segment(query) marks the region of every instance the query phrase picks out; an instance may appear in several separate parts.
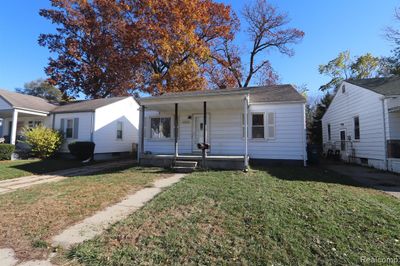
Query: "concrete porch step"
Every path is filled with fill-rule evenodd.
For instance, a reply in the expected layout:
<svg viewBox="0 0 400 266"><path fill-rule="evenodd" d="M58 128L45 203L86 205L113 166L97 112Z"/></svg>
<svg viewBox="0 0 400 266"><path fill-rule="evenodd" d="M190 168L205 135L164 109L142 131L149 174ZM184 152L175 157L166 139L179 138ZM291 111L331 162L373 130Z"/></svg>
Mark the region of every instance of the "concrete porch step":
<svg viewBox="0 0 400 266"><path fill-rule="evenodd" d="M174 166L177 167L189 167L196 168L197 166L197 161L182 161L179 160L175 161Z"/></svg>
<svg viewBox="0 0 400 266"><path fill-rule="evenodd" d="M189 173L193 172L196 168L197 166L197 162L195 161L175 161L175 162L172 168L175 171L173 172L182 173Z"/></svg>

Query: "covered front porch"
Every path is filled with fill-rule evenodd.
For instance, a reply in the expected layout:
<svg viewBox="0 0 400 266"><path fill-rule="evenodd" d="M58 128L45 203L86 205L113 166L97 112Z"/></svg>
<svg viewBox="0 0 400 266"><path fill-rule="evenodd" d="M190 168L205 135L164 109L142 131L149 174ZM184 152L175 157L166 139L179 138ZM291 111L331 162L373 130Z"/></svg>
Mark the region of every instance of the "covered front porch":
<svg viewBox="0 0 400 266"><path fill-rule="evenodd" d="M15 109L4 109L0 110L0 119L2 119L2 130L0 138L4 138L5 143L8 143L19 146L24 144L19 144L23 139L23 129L29 127L31 128L40 125L48 125L48 113L44 112L26 110L14 108Z"/></svg>
<svg viewBox="0 0 400 266"><path fill-rule="evenodd" d="M218 96L198 99L176 99L167 101L150 99L141 101L140 131L139 157L141 165L153 165L165 167L172 167L176 161L188 161L197 162L200 167L214 169L247 169L249 160L247 143L248 111L248 96L243 94L223 97Z"/></svg>
<svg viewBox="0 0 400 266"><path fill-rule="evenodd" d="M387 116L386 123L387 123L386 128L386 143L387 161L388 159L387 166L388 170L400 173L400 96L390 96L386 98Z"/></svg>

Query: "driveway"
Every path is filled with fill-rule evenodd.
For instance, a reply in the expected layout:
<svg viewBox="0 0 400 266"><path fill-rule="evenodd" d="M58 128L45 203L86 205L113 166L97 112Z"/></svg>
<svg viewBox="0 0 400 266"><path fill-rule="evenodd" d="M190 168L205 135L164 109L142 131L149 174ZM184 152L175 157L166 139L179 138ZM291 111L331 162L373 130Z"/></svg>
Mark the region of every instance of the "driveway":
<svg viewBox="0 0 400 266"><path fill-rule="evenodd" d="M118 161L111 161L92 165L69 169L62 170L50 173L43 175L34 175L17 178L6 180L0 181L0 195L3 194L12 192L18 189L30 187L34 185L40 184L60 181L69 177L85 175L107 170L110 169L128 166L132 166L137 161L131 160L120 160Z"/></svg>
<svg viewBox="0 0 400 266"><path fill-rule="evenodd" d="M393 173L377 170L373 168L350 164L346 164L338 162L329 162L323 162L323 167L343 175L351 178L355 181L365 186L374 188L382 191L395 197L400 199L400 175Z"/></svg>

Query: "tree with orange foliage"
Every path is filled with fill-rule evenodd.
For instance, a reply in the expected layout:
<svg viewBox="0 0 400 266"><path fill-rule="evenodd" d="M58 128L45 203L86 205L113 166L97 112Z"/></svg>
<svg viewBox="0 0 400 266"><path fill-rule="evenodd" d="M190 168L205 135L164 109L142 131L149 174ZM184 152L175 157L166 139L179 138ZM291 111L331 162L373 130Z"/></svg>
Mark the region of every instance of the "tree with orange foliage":
<svg viewBox="0 0 400 266"><path fill-rule="evenodd" d="M91 1L79 0L50 0L54 9L42 9L39 14L58 25L57 34L40 34L39 45L46 46L58 57L50 59L46 72L50 78L62 91L74 95L82 93L91 98L108 97L129 94L140 91L147 92L154 95L174 91L205 89L207 85L204 64L210 58L212 48L219 39L232 39L231 30L232 21L230 7L210 0L97 0Z"/></svg>

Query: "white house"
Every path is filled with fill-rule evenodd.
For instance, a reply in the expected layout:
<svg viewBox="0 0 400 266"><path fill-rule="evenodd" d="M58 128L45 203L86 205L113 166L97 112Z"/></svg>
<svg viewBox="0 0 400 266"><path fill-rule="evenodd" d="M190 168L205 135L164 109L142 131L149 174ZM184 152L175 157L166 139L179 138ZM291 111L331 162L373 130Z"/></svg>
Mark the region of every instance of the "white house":
<svg viewBox="0 0 400 266"><path fill-rule="evenodd" d="M400 77L394 77L386 78L379 78L344 81L341 85L328 109L322 119L324 152L328 154L336 154L346 161L368 165L380 169L400 172Z"/></svg>
<svg viewBox="0 0 400 266"><path fill-rule="evenodd" d="M255 163L288 162L305 164L307 159L306 150L305 119L305 99L290 84L273 86L218 90L213 90L165 94L160 96L148 97L140 99L141 109L139 153L141 165L170 165L177 161L195 161L205 164L210 168L222 168L245 169L250 161ZM205 150L199 149L199 144L209 144L209 149Z"/></svg>
<svg viewBox="0 0 400 266"><path fill-rule="evenodd" d="M133 97L119 97L100 99L79 101L63 104L52 104L41 98L17 93L4 90L0 90L0 116L3 120L3 128L2 136L9 140L13 144L18 144L18 139L22 138L21 134L23 127L33 127L40 124L59 130L63 132L65 140L60 152L65 153L69 152L67 146L70 143L74 141L92 141L96 144L95 151L95 158L97 159L114 155L120 155L124 153L132 152L133 146L138 143L139 109L139 105Z"/></svg>

